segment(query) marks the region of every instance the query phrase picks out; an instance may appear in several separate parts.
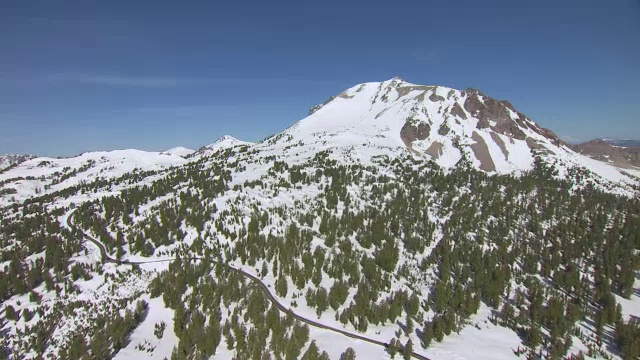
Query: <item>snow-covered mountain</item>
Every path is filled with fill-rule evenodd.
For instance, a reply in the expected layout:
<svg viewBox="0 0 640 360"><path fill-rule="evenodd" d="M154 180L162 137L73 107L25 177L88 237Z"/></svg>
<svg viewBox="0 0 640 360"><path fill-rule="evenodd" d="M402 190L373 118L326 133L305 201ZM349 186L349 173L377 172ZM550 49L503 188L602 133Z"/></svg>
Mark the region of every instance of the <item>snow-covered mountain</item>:
<svg viewBox="0 0 640 360"><path fill-rule="evenodd" d="M442 86L416 85L395 77L386 81L359 84L348 89L310 110L308 117L297 122L287 129L258 143L247 142L228 135L195 151L182 147L177 147L161 152L150 152L135 150L123 150L107 152L89 152L76 157L62 159L9 156L0 158L0 164L9 164L31 159L0 175L3 197L22 199L37 193L59 190L96 177L110 178L119 176L136 169L147 171L183 164L228 148L247 146L266 154L274 152L288 154L288 161L295 163L306 160L322 150L331 149L340 154L341 160L350 160L357 163L370 163L372 157L380 155L393 157L408 151L418 158L434 161L445 169L450 169L465 160L478 170L498 174L520 174L533 168L536 157L556 166L560 178L566 177L570 169L577 167L588 170L591 176L586 179L600 183L608 183L607 190L625 192L638 181L626 173L640 174L632 169L621 170L612 164L594 160L571 149L551 131L540 126L516 109L507 101L494 99L475 89L458 90Z"/></svg>
<svg viewBox="0 0 640 360"><path fill-rule="evenodd" d="M253 143L240 140L232 136L228 135L224 135L217 140L213 143L204 146L199 149L191 156L198 156L211 154L222 149L231 148L237 146L245 145L249 145L253 144Z"/></svg>
<svg viewBox="0 0 640 360"><path fill-rule="evenodd" d="M619 142L613 140L601 139L597 139L582 143L573 145L570 147L580 153L588 156L594 159L629 169L640 169L640 146L628 146L614 145ZM626 144L631 144L634 142L630 141Z"/></svg>
<svg viewBox="0 0 640 360"><path fill-rule="evenodd" d="M640 222L636 180L617 167L580 155L505 101L494 100L478 91L418 85L398 79L357 85L311 109L308 117L255 144L226 136L194 152L180 147L158 153L133 150L87 153L67 159L39 158L28 160L0 174L0 311L4 311L0 352L12 358L76 358L106 354L113 359L166 358L300 358L347 359L348 347L363 359L390 359L398 351L412 358L437 360L580 356L619 358L617 346L634 335L618 336L623 322L640 315L640 283L635 270L640 239L634 235Z"/></svg>
<svg viewBox="0 0 640 360"><path fill-rule="evenodd" d="M180 146L178 146L165 151L161 152L161 154L166 155L175 155L183 157L186 157L190 155L196 151L191 149L190 149Z"/></svg>
<svg viewBox="0 0 640 360"><path fill-rule="evenodd" d="M507 101L494 99L475 89L458 90L442 86L428 86L409 83L399 78L394 78L386 81L360 84L350 88L310 110L310 115L271 139L270 144L278 143L291 144L302 143L316 150L324 148L342 148L357 152L370 151L384 153L408 150L417 157L432 160L446 169L450 169L466 158L474 168L490 173L507 174L520 174L533 168L537 157L556 167L559 177L565 177L570 169L578 167L589 171L596 182L611 182L625 187L636 184L636 180L615 167L592 159L574 151L550 130L543 128L515 108Z"/></svg>

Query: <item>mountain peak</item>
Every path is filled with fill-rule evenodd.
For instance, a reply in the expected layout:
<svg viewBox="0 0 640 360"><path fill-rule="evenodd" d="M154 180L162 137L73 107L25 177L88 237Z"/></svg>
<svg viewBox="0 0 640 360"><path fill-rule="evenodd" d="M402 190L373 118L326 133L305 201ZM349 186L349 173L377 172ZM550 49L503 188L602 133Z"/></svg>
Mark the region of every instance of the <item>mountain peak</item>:
<svg viewBox="0 0 640 360"><path fill-rule="evenodd" d="M224 135L217 139L214 143L201 147L196 153L212 153L222 149L233 147L241 145L249 145L253 143L240 140L230 135Z"/></svg>
<svg viewBox="0 0 640 360"><path fill-rule="evenodd" d="M594 163L572 150L552 131L540 126L518 110L508 100L498 100L474 88L459 90L443 86L414 84L397 77L381 82L362 83L349 88L310 110L309 116L285 130L279 141L309 144L324 148L333 147L381 152L385 149L396 151L408 151L417 157L434 161L445 169L450 169L462 161L470 162L473 167L491 173L520 173L533 169L537 157L549 163L561 164L564 169L585 165L592 172L617 181L623 178L616 169L607 168L606 164Z"/></svg>
<svg viewBox="0 0 640 360"><path fill-rule="evenodd" d="M214 142L215 145L215 143L228 142L242 142L242 141L230 135L223 135Z"/></svg>
<svg viewBox="0 0 640 360"><path fill-rule="evenodd" d="M186 157L191 154L195 152L194 150L186 148L181 146L178 146L162 152L161 153L161 154L168 155L174 155L182 157Z"/></svg>

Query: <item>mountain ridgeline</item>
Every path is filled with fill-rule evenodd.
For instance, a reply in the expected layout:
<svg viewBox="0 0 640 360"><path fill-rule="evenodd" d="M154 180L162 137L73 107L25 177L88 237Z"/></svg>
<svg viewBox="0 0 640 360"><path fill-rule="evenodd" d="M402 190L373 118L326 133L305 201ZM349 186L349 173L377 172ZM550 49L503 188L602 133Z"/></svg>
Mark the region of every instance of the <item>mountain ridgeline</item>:
<svg viewBox="0 0 640 360"><path fill-rule="evenodd" d="M477 90L415 85L396 78L382 82L359 84L311 109L308 117L255 144L228 137L194 151L178 147L158 154L135 151L88 153L68 159L35 158L0 173L0 298L3 312L0 357L15 359L56 358L60 359L213 358L260 359L379 359L397 357L424 359L591 358L636 359L640 354L640 329L633 319L640 315L639 283L640 215L638 172L633 166L622 169L580 154L505 101L495 100Z"/></svg>

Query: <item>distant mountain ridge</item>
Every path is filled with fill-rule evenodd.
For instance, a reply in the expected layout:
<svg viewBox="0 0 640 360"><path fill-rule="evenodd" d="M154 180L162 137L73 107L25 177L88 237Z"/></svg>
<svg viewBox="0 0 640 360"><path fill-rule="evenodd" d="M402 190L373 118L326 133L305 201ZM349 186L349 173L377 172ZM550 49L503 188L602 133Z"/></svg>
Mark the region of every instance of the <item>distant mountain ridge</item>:
<svg viewBox="0 0 640 360"><path fill-rule="evenodd" d="M571 148L580 153L600 161L613 164L613 165L626 168L640 168L640 145L633 145L638 142L630 140L594 139L590 141L570 146Z"/></svg>
<svg viewBox="0 0 640 360"><path fill-rule="evenodd" d="M640 147L640 140L628 139L600 139L610 144L615 146L626 147Z"/></svg>

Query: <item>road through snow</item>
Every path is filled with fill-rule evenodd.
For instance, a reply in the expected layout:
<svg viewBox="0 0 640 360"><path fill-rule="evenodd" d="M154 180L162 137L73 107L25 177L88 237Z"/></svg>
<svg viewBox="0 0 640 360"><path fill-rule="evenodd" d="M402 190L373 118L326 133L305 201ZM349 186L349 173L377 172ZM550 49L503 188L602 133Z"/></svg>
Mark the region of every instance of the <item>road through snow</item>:
<svg viewBox="0 0 640 360"><path fill-rule="evenodd" d="M242 270L225 263L229 269L247 278L258 286L277 309L310 326L321 329L341 334L350 338L359 340L387 348L389 347L389 343L369 338L360 334L355 333L325 325L297 314L290 309L285 307L269 290L267 286L260 279L253 275ZM112 257L107 253L106 248L101 242L86 233L80 228L83 238L88 240L95 245L100 251L102 262L126 265L137 265L151 263L165 262L174 261L174 258L139 261L119 260ZM69 212L66 221L69 228L75 231L79 231L73 224L71 220L75 211ZM432 360L425 356L416 352L412 352L411 357L422 360ZM206 260L198 256L189 258L191 260ZM401 343L399 350L403 350Z"/></svg>

